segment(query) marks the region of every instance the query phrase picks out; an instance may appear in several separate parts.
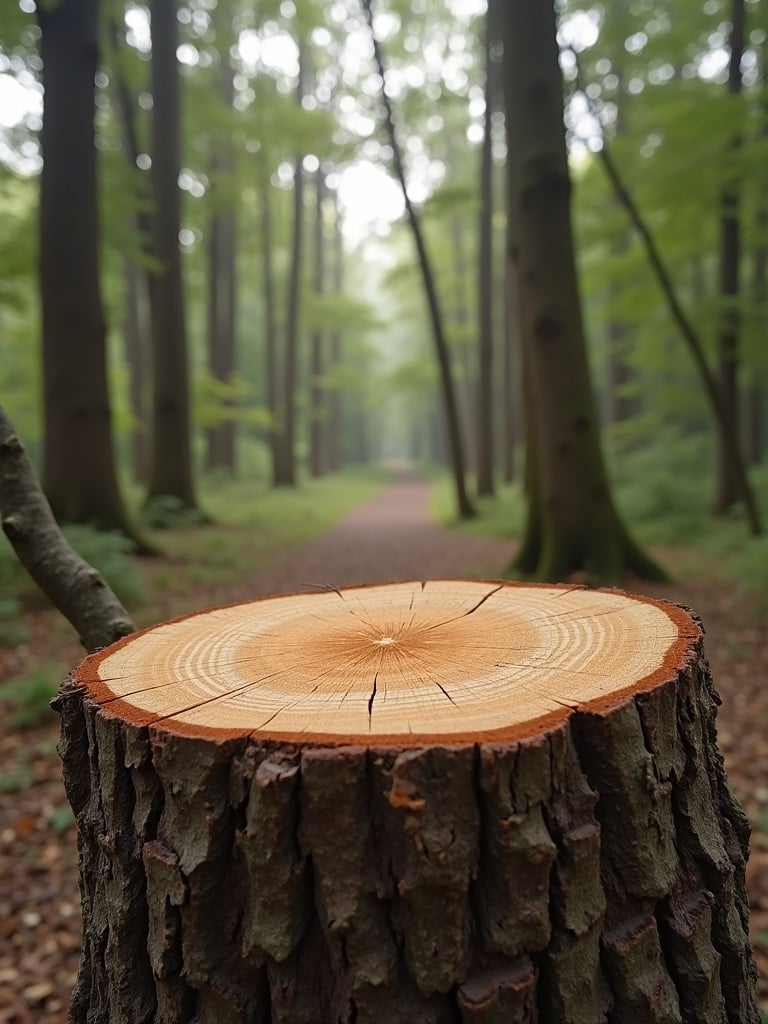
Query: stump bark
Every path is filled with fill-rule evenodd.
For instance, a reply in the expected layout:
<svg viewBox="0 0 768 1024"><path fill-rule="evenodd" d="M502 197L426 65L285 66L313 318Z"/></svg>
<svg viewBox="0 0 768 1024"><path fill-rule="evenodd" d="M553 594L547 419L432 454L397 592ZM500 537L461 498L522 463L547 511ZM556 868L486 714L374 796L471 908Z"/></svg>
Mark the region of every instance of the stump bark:
<svg viewBox="0 0 768 1024"><path fill-rule="evenodd" d="M138 633L84 660L59 694L65 783L78 822L83 916L83 953L70 1011L76 1024L203 1024L555 1024L758 1024L744 876L749 827L728 786L716 744L714 692L697 619L679 607L612 591L501 583L446 581L388 585L274 598L203 612Z"/></svg>

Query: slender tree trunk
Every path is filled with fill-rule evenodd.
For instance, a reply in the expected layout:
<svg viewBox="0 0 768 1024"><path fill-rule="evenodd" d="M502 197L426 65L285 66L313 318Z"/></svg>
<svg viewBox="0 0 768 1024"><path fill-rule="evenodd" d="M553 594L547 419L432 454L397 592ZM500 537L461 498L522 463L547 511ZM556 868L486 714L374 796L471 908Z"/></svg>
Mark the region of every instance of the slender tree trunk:
<svg viewBox="0 0 768 1024"><path fill-rule="evenodd" d="M237 368L236 315L236 253L237 239L235 203L234 196L230 194L222 203L220 199L210 224L209 267L209 294L208 343L209 371L212 377L226 385L231 383ZM231 398L225 402L227 416L207 431L207 469L223 469L234 475L236 468L235 422L232 416L233 405ZM221 13L218 17L217 35L225 41L218 46L221 65L220 92L222 107L227 111L231 110L234 97L234 71L229 55L230 26L223 26ZM231 193L234 168L234 157L231 139L219 138L214 141L215 149L213 164L214 200L217 182L220 190L222 183Z"/></svg>
<svg viewBox="0 0 768 1024"><path fill-rule="evenodd" d="M127 259L123 262L125 289L124 300L125 314L123 330L126 362L129 373L129 394L131 413L133 421L131 431L131 460L132 474L135 481L142 484L146 483L149 463L149 437L147 429L147 409L148 385L147 377L148 335L147 311L144 300L146 277L141 268L132 260Z"/></svg>
<svg viewBox="0 0 768 1024"><path fill-rule="evenodd" d="M170 496L188 510L196 507L192 465L190 406L186 322L179 236L181 224L180 193L178 185L181 146L180 85L177 57L178 29L176 3L171 0L151 0L152 56L152 168L154 235L154 253L160 268L154 272L156 293L152 311L153 357L153 404L152 459L148 499Z"/></svg>
<svg viewBox="0 0 768 1024"><path fill-rule="evenodd" d="M294 187L293 234L287 298L283 361L282 402L281 416L276 425L277 458L275 462L274 484L278 486L296 486L295 451L295 409L301 281L301 272L303 252L304 184L302 164L304 156L296 155L294 163ZM303 59L300 50L299 59L299 71L296 95L298 106L302 102L304 86Z"/></svg>
<svg viewBox="0 0 768 1024"><path fill-rule="evenodd" d="M740 288L739 284L741 252L739 216L740 196L740 184L730 179L724 187L721 196L720 242L720 296L724 307L721 313L717 348L719 384L725 414L731 423L734 434L738 437L740 420L739 407L739 342L740 326L737 305ZM718 515L726 514L739 497L739 488L727 441L719 433L718 438L715 492L713 510ZM738 97L742 87L741 62L744 46L744 0L732 0L731 10L730 57L727 89L730 96ZM740 148L741 139L735 136L731 144L731 154Z"/></svg>
<svg viewBox="0 0 768 1024"><path fill-rule="evenodd" d="M477 391L476 368L477 348L469 336L471 318L468 298L469 264L466 252L466 240L463 219L456 214L451 221L452 246L454 259L454 289L453 294L456 337L452 364L456 371L459 422L465 444L467 473L475 470L476 436L476 416L475 403Z"/></svg>
<svg viewBox="0 0 768 1024"><path fill-rule="evenodd" d="M425 242L417 215L408 193L404 166L397 139L393 111L386 88L384 64L380 46L373 27L372 0L363 0L369 24L374 53L381 84L381 92L385 115L385 121L396 173L401 187L422 274L439 368L457 506L461 518L471 518L476 514L466 491L464 454L459 417L451 369L449 350L436 288Z"/></svg>
<svg viewBox="0 0 768 1024"><path fill-rule="evenodd" d="M342 440L341 435L343 422L342 411L342 396L338 381L335 381L328 396L327 461L329 470L338 471L341 467ZM343 293L344 250L339 211L336 204L334 238L333 289L336 296L340 298ZM337 328L331 338L331 367L335 372L340 368L342 357L342 334Z"/></svg>
<svg viewBox="0 0 768 1024"><path fill-rule="evenodd" d="M515 260L521 292L522 336L536 400L534 429L541 537L534 576L546 580L564 579L575 573L597 581L618 581L628 569L645 576L660 576L660 571L633 544L615 509L601 452L595 402L591 390L574 253L570 213L571 188L563 125L562 79L558 61L554 4L550 2L532 5L520 0L511 0L505 7L504 44L509 170L516 241Z"/></svg>
<svg viewBox="0 0 768 1024"><path fill-rule="evenodd" d="M478 376L476 440L476 471L478 496L491 496L494 492L494 446L493 425L494 421L493 382L493 172L492 137L493 83L492 48L494 37L494 2L490 1L486 12L485 59L486 72L485 89L484 137L481 150L478 285Z"/></svg>
<svg viewBox="0 0 768 1024"><path fill-rule="evenodd" d="M276 479L279 459L278 434L277 425L280 419L282 398L279 388L280 373L277 363L276 328L276 309L273 264L273 236L270 194L271 186L269 173L264 168L260 178L261 200L262 260L262 291L264 315L266 403L270 418L269 444L272 468L273 483Z"/></svg>
<svg viewBox="0 0 768 1024"><path fill-rule="evenodd" d="M98 525L131 533L119 492L115 467L107 374L106 329L100 282L97 168L94 127L94 82L99 56L98 0L62 0L54 6L38 4L38 19L45 94L41 138L43 169L41 174L39 272L42 319L44 418L43 486L54 513L60 520Z"/></svg>
<svg viewBox="0 0 768 1024"><path fill-rule="evenodd" d="M317 329L313 333L311 341L310 429L310 471L312 476L317 477L323 475L327 470L327 448L326 437L328 430L327 392L322 378L325 371L322 332ZM314 285L315 295L319 298L323 295L325 284L325 249L323 227L324 176L322 169L318 168L316 175L316 202L314 232Z"/></svg>

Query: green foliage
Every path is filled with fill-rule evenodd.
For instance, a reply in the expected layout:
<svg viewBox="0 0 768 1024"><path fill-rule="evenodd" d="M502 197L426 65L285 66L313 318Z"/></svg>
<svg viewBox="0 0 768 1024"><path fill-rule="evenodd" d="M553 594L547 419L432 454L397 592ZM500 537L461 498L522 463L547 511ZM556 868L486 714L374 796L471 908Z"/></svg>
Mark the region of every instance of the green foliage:
<svg viewBox="0 0 768 1024"><path fill-rule="evenodd" d="M27 676L3 684L0 688L0 703L9 705L10 710L9 721L13 728L32 728L54 714L48 704L56 694L62 676L61 667L56 661L39 663Z"/></svg>
<svg viewBox="0 0 768 1024"><path fill-rule="evenodd" d="M102 574L123 603L130 608L140 607L146 599L146 588L138 565L133 555L134 547L133 542L120 533L102 532L90 527L69 525L63 528L64 535L71 545L85 560ZM2 536L0 543L0 640L2 646L4 632L12 637L15 628L22 629L16 620L22 606L40 603L42 596L33 581L18 561L10 545ZM19 639L9 638L6 644L18 643Z"/></svg>
<svg viewBox="0 0 768 1024"><path fill-rule="evenodd" d="M27 630L19 620L21 612L21 605L17 598L10 594L3 594L0 598L0 647L12 647L23 642L27 636Z"/></svg>
<svg viewBox="0 0 768 1024"><path fill-rule="evenodd" d="M152 529L163 530L186 526L200 525L206 519L197 509L190 509L184 502L172 495L155 495L146 502L141 511L141 517L144 525Z"/></svg>
<svg viewBox="0 0 768 1024"><path fill-rule="evenodd" d="M611 466L617 504L642 539L648 543L684 544L699 541L711 528L707 514L711 499L711 441L704 435L682 436L674 430L660 431L653 442L625 450L613 458Z"/></svg>

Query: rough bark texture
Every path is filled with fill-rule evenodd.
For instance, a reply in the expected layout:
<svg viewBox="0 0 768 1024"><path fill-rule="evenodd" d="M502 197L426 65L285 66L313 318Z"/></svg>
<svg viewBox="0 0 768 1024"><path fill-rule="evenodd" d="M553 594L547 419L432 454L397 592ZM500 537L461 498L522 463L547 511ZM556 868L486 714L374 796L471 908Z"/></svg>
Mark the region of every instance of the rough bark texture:
<svg viewBox="0 0 768 1024"><path fill-rule="evenodd" d="M42 78L45 94L41 139L43 166L40 182L40 244L39 267L42 325L44 441L42 474L44 489L58 519L131 532L119 492L114 460L107 375L106 330L99 275L98 193L94 123L94 81L99 55L98 3L94 0L64 0L56 5L38 5L37 14L41 35Z"/></svg>
<svg viewBox="0 0 768 1024"><path fill-rule="evenodd" d="M181 226L180 191L178 186L181 158L180 86L177 60L178 32L176 5L168 0L153 0L150 6L152 35L152 164L154 251L159 267L154 275L155 300L152 304L153 379L152 460L148 498L170 496L188 509L196 506L192 469L190 408L186 324L179 233Z"/></svg>
<svg viewBox="0 0 768 1024"><path fill-rule="evenodd" d="M66 788L78 822L84 920L84 950L70 1013L75 1024L133 1024L199 1022L258 1024L532 1024L757 1024L754 964L748 940L744 871L749 828L729 789L715 740L715 695L700 642L670 679L601 713L576 712L558 725L526 741L417 748L301 747L245 739L217 742L127 724L66 683L58 700Z"/></svg>
<svg viewBox="0 0 768 1024"><path fill-rule="evenodd" d="M59 530L49 505L38 483L34 470L21 441L4 412L0 407L0 520L4 532L21 563L43 592L79 633L84 647L89 651L96 650L136 631L130 617L101 575L75 552Z"/></svg>

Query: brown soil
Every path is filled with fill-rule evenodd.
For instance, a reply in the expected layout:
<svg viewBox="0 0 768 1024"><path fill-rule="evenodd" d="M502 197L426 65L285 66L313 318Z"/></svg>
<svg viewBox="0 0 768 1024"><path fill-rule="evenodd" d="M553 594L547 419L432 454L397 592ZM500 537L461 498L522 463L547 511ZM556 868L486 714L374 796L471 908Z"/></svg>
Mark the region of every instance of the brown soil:
<svg viewBox="0 0 768 1024"><path fill-rule="evenodd" d="M63 1024L79 952L79 902L74 827L68 819L56 748L57 722L53 716L42 725L22 731L11 729L6 717L0 718L0 1024ZM364 582L455 577L495 577L502 574L514 549L513 541L473 538L434 526L427 513L427 485L406 475L376 498L357 509L323 536L300 547L277 553L272 563L253 578L234 588L190 589L189 601L163 603L163 615L180 614L198 607L320 586L341 586ZM637 585L634 589L691 606L701 615L707 630L707 648L723 703L719 716L719 733L732 785L754 824L753 852L748 871L752 905L752 929L762 975L760 1004L768 1010L768 688L768 621L755 608L755 599L739 593L734 583L704 576L663 586ZM40 660L55 658L72 665L81 653L55 612L41 611L26 617L32 639L25 645L0 653L0 682L21 675Z"/></svg>

